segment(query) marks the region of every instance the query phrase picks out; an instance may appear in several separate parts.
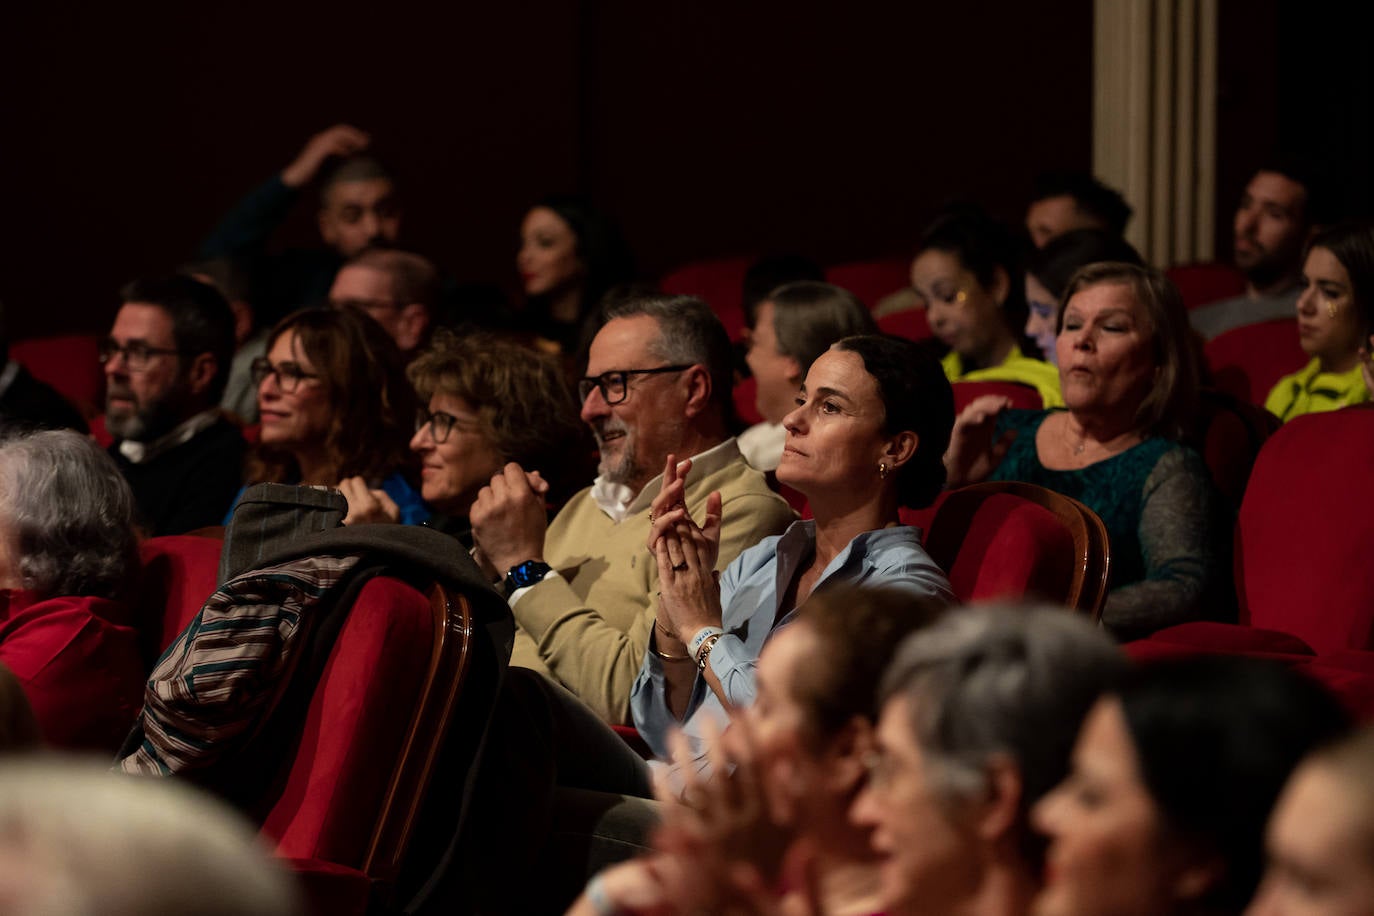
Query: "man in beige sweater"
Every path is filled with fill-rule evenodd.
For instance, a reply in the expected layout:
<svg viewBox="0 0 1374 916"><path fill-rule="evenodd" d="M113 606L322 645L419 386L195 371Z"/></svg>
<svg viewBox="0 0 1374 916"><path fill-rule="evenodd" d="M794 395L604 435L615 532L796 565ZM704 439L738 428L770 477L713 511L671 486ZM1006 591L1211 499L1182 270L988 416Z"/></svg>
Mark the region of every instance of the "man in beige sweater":
<svg viewBox="0 0 1374 916"><path fill-rule="evenodd" d="M630 689L643 661L656 612L657 566L646 546L650 509L668 455L693 459L684 497L689 510L700 522L708 493L720 491L723 503L719 569L723 569L744 549L783 529L795 518L790 508L743 459L727 427L731 395L730 343L722 326L703 301L690 297L650 297L616 305L590 347L587 377L581 381L582 419L592 428L600 449L599 477L546 525L541 477L511 463L481 492L470 513L475 540L484 559L502 577L518 627L512 663L539 670L566 687L611 724L628 723Z"/></svg>

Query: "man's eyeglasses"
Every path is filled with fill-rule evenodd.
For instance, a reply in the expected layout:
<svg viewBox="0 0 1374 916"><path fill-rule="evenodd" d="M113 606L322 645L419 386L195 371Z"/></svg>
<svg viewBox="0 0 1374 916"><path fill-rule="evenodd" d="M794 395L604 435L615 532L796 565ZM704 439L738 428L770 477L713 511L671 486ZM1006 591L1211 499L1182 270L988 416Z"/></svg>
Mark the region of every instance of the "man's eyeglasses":
<svg viewBox="0 0 1374 916"><path fill-rule="evenodd" d="M584 402L594 388L599 388L606 405L613 405L624 401L628 395L628 381L632 375L649 375L683 371L690 368L694 364L673 365L650 369L638 369L610 371L594 377L584 377L579 380L578 387L579 400Z"/></svg>
<svg viewBox="0 0 1374 916"><path fill-rule="evenodd" d="M303 371L297 363L287 362L274 366L267 357L258 357L250 364L250 376L254 386L260 386L265 379L270 376L274 377L277 385L283 393L290 394L296 392L303 380L320 378L318 374Z"/></svg>
<svg viewBox="0 0 1374 916"><path fill-rule="evenodd" d="M420 432L427 425L431 425L431 435L435 444L444 444L455 427L463 431L475 430L477 426L469 420L463 419L442 411L431 411L424 407L419 407L416 414L415 431Z"/></svg>
<svg viewBox="0 0 1374 916"><path fill-rule="evenodd" d="M150 360L158 355L181 355L178 349L154 347L141 340L132 340L122 346L112 338L105 338L99 343L98 354L99 362L104 365L114 358L116 354L122 355L127 369L134 371L141 371L146 369Z"/></svg>

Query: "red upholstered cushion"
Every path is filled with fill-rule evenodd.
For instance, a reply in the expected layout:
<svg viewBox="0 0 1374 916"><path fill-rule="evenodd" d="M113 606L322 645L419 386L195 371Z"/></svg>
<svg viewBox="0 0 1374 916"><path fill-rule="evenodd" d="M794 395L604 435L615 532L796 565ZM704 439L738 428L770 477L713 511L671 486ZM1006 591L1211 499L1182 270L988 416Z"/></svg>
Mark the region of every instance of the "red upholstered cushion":
<svg viewBox="0 0 1374 916"><path fill-rule="evenodd" d="M1143 663L1157 660L1209 654L1207 650L1186 644L1161 641L1150 638L1144 638L1122 644L1122 648L1128 657L1134 661Z"/></svg>
<svg viewBox="0 0 1374 916"><path fill-rule="evenodd" d="M1374 564L1369 561L1369 545L1374 542L1374 451L1374 408L1350 408L1295 418L1275 433L1260 451L1240 512L1236 538L1235 576L1242 622L1294 634L1320 653L1346 649L1374 649Z"/></svg>
<svg viewBox="0 0 1374 916"><path fill-rule="evenodd" d="M995 395L1010 398L1013 408L1035 410L1043 408L1043 400L1039 392L1032 387L1013 382L991 381L959 381L953 383L954 407L956 415L977 398L987 395Z"/></svg>
<svg viewBox="0 0 1374 916"><path fill-rule="evenodd" d="M1245 401L1261 405L1280 378L1303 367L1311 359L1300 347L1296 318L1285 318L1243 326L1223 333L1205 344L1205 359L1217 389Z"/></svg>
<svg viewBox="0 0 1374 916"><path fill-rule="evenodd" d="M1298 637L1283 632L1255 627L1213 622L1201 621L1177 625L1155 632L1150 638L1156 641L1193 647L1205 651L1228 653L1270 653L1309 656L1314 654L1312 649Z"/></svg>
<svg viewBox="0 0 1374 916"><path fill-rule="evenodd" d="M1072 537L1054 513L1045 508L1008 494L993 494L985 500L974 517L951 569L946 570L954 592L962 601L1040 595L1062 595L1066 593L1074 568L1074 551Z"/></svg>
<svg viewBox="0 0 1374 916"><path fill-rule="evenodd" d="M149 667L182 631L216 589L222 541L210 538L175 535L147 539L140 546L143 571L137 604L140 610L139 626L144 655Z"/></svg>
<svg viewBox="0 0 1374 916"><path fill-rule="evenodd" d="M309 708L298 751L284 789L264 821L262 832L278 841L277 854L290 858L315 858L359 867L425 678L433 643L433 619L428 600L412 587L392 578L377 578L365 585L340 633Z"/></svg>
<svg viewBox="0 0 1374 916"><path fill-rule="evenodd" d="M880 332L915 341L930 339L933 335L929 325L927 313L924 308L912 308L888 314L876 319Z"/></svg>
<svg viewBox="0 0 1374 916"><path fill-rule="evenodd" d="M831 266L825 270L826 281L850 291L871 309L886 296L910 286L910 269L911 259L907 256L845 263Z"/></svg>
<svg viewBox="0 0 1374 916"><path fill-rule="evenodd" d="M103 406L104 373L98 359L100 338L95 335L67 335L16 341L10 345L10 356L25 367L37 379L51 386L80 409L84 415L91 416Z"/></svg>
<svg viewBox="0 0 1374 916"><path fill-rule="evenodd" d="M681 266L662 277L660 285L665 293L676 295L693 295L704 299L722 322L732 341L742 340L746 323L742 305L742 288L745 274L755 259L752 255L701 261Z"/></svg>
<svg viewBox="0 0 1374 916"><path fill-rule="evenodd" d="M1340 650L1335 652L1323 653L1314 660L1317 664L1359 672L1374 676L1374 651L1348 650Z"/></svg>
<svg viewBox="0 0 1374 916"><path fill-rule="evenodd" d="M1201 262L1171 267L1165 271L1166 275L1178 288L1186 307L1190 309L1237 296L1245 292L1246 282L1244 275L1232 265L1220 262Z"/></svg>

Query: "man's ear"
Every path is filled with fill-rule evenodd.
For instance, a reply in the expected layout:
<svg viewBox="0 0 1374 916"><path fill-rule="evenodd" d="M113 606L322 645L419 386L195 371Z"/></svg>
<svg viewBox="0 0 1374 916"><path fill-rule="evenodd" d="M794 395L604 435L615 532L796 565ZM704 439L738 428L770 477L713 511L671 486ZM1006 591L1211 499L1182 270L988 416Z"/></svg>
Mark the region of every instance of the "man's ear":
<svg viewBox="0 0 1374 916"><path fill-rule="evenodd" d="M218 362L213 354L206 352L193 357L187 369L187 379L189 391L195 396L199 397L209 389L218 371Z"/></svg>
<svg viewBox="0 0 1374 916"><path fill-rule="evenodd" d="M710 408L712 394L712 380L710 374L705 367L700 364L695 364L684 372L684 380L687 387L688 396L684 411L686 416L690 418L698 416Z"/></svg>
<svg viewBox="0 0 1374 916"><path fill-rule="evenodd" d="M1009 836L1017 827L1020 817L1023 784L1018 767L1010 757L1004 754L993 755L987 765L988 793L982 804L976 825L979 834L985 841L994 842Z"/></svg>
<svg viewBox="0 0 1374 916"><path fill-rule="evenodd" d="M799 388L804 378L804 371L796 357L786 356L787 374L787 379L792 385Z"/></svg>
<svg viewBox="0 0 1374 916"><path fill-rule="evenodd" d="M431 317L428 307L419 303L413 303L403 307L399 312L398 325L398 344L402 350L408 353L418 346L430 324Z"/></svg>

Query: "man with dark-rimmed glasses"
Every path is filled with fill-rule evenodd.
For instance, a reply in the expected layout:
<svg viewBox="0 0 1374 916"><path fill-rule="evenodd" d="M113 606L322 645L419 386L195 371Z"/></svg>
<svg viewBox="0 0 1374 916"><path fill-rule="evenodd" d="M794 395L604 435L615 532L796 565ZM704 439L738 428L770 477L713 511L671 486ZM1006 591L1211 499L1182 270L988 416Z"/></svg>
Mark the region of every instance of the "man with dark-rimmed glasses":
<svg viewBox="0 0 1374 916"><path fill-rule="evenodd" d="M692 459L683 500L696 519L703 520L707 495L720 490L724 507L718 568L723 569L745 548L786 528L794 514L742 458L728 427L732 383L729 341L723 327L703 301L689 297L648 297L612 306L589 351L587 373L579 384L582 420L591 427L600 451L599 477L546 525L542 479L511 463L480 492L470 514L477 547L493 574L501 577L519 627L512 663L539 670L573 692L607 722L628 723L630 691L650 644L656 612L657 568L644 546L650 529L649 512L668 455ZM685 657L685 648L664 645L660 636L655 651Z"/></svg>
<svg viewBox="0 0 1374 916"><path fill-rule="evenodd" d="M151 536L181 533L221 522L241 483L245 444L239 430L216 409L226 381L235 341L232 311L224 297L209 285L183 275L132 282L122 290L122 303L109 336L101 343L100 358L106 377L105 427L114 440L110 452L133 490L142 527Z"/></svg>

